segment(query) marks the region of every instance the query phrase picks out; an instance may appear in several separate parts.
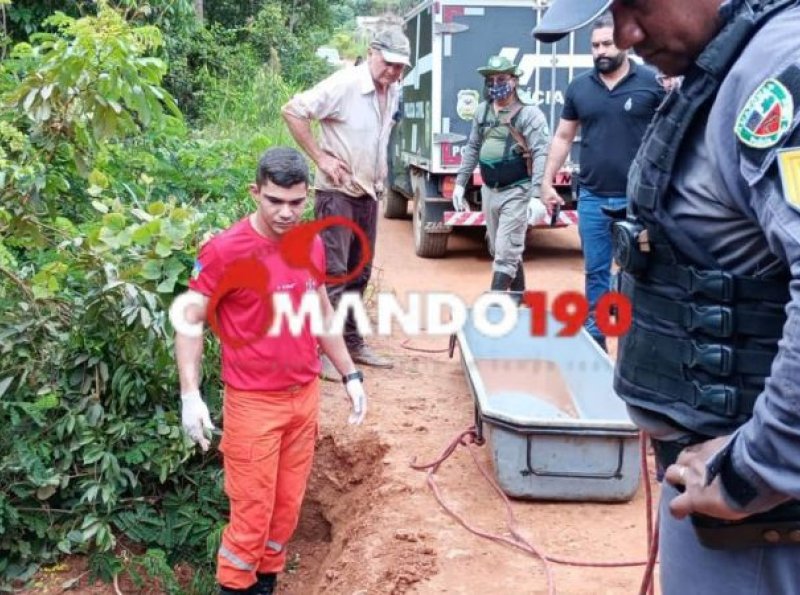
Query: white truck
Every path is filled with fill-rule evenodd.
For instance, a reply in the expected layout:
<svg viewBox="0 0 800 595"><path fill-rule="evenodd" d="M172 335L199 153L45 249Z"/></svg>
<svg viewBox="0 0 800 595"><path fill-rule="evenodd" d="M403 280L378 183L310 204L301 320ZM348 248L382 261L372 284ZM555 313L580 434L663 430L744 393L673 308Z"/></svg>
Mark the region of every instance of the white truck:
<svg viewBox="0 0 800 595"><path fill-rule="evenodd" d="M475 109L483 97L483 79L476 71L492 55L505 55L523 71L520 84L533 98L548 119L552 135L558 123L567 86L574 76L593 66L588 27L578 31L555 44L541 44L530 35L548 3L541 0L426 0L405 17L405 31L411 43L412 67L404 78L400 120L394 131L389 150L390 170L389 183L383 206L385 218L406 217L411 200L415 251L418 256L430 259L446 255L448 235L455 226L485 226L480 206L480 173L476 168L466 192L472 212L454 212L452 192ZM553 181L568 202L555 219L542 226L566 226L577 222L572 181L577 170L578 146L575 142L570 159Z"/></svg>

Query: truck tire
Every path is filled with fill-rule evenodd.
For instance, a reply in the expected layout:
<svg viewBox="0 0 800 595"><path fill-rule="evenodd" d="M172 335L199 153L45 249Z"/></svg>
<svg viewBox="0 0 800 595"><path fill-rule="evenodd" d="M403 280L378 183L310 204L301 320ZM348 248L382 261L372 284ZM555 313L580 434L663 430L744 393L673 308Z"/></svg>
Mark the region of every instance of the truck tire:
<svg viewBox="0 0 800 595"><path fill-rule="evenodd" d="M412 219L414 236L415 250L416 255L423 258L441 258L445 256L447 248L448 233L432 233L425 231L425 224L429 222L426 218L426 204L424 199L417 193L414 200L414 206Z"/></svg>
<svg viewBox="0 0 800 595"><path fill-rule="evenodd" d="M386 192L385 196L383 198L384 203L383 208L383 212L384 218L391 219L397 219L404 218L407 214L407 207L408 199L402 194L390 188Z"/></svg>

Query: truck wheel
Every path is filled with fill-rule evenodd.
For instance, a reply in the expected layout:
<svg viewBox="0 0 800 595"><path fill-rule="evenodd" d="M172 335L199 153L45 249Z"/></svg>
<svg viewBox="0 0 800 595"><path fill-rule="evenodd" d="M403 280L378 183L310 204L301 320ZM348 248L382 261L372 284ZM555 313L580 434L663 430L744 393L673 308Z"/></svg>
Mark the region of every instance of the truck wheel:
<svg viewBox="0 0 800 595"><path fill-rule="evenodd" d="M383 214L386 219L395 219L404 218L407 214L407 200L405 196L398 192L392 189L388 189L383 199L384 203Z"/></svg>
<svg viewBox="0 0 800 595"><path fill-rule="evenodd" d="M427 258L440 258L445 256L447 248L448 233L430 233L425 230L425 224L429 222L426 216L426 204L424 199L418 194L414 198L413 220L412 218L416 256Z"/></svg>

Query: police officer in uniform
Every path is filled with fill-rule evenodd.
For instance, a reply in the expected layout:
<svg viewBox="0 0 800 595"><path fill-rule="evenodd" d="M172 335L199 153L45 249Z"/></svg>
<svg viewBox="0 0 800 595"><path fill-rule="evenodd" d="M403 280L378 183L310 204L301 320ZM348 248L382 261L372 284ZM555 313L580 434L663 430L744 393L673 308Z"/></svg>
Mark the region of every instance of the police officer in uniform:
<svg viewBox="0 0 800 595"><path fill-rule="evenodd" d="M457 178L453 194L454 208L459 211L470 210L465 195L465 190L475 167L479 164L483 182L481 193L482 210L485 216L489 251L494 256L491 290L521 292L526 289L522 259L527 226L545 215L545 208L539 196L550 137L545 116L518 87L521 70L504 56L491 56L486 65L477 70L485 78L485 94L487 99L477 107Z"/></svg>
<svg viewBox="0 0 800 595"><path fill-rule="evenodd" d="M667 97L652 122L628 176L628 209L614 225L615 257L622 268L621 289L633 303L633 325L620 342L614 389L627 402L633 419L652 437L658 462L665 471L660 518L661 576L664 593L789 594L800 592L800 205L800 0L555 0L533 33L542 41L554 41L610 7L615 20L615 44L622 49L630 47L668 76L684 76L682 85Z"/></svg>

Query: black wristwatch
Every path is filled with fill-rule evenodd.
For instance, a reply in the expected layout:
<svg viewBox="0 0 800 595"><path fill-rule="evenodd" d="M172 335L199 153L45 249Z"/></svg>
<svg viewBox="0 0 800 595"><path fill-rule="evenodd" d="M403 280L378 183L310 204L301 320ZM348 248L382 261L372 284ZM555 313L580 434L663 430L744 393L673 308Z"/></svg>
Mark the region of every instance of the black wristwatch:
<svg viewBox="0 0 800 595"><path fill-rule="evenodd" d="M343 384L346 384L350 381L356 379L360 380L363 384L364 378L362 371L356 371L346 375L342 377Z"/></svg>

